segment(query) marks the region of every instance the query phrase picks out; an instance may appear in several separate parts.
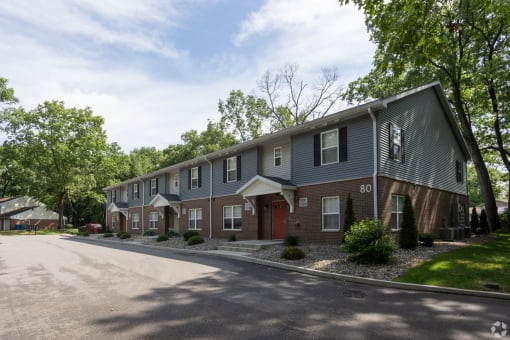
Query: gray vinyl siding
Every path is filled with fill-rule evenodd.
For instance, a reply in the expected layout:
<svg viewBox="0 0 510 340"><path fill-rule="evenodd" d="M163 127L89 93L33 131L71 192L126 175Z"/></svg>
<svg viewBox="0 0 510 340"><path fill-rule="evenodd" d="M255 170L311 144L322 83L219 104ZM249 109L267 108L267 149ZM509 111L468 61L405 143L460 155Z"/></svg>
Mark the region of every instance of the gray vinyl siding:
<svg viewBox="0 0 510 340"><path fill-rule="evenodd" d="M237 190L252 178L258 174L258 150L256 147L237 154L228 155L223 158L215 159L213 162L213 188L214 196L222 196L235 194ZM241 155L241 180L225 183L223 181L223 159L235 156Z"/></svg>
<svg viewBox="0 0 510 340"><path fill-rule="evenodd" d="M292 177L291 182L296 185L306 185L331 181L365 177L369 176L373 174L373 151L372 122L369 116L357 119L339 125L326 127L322 130L318 129L306 134L293 136L291 145L292 163ZM347 126L347 161L320 166L314 166L314 135L336 128L341 128Z"/></svg>
<svg viewBox="0 0 510 340"><path fill-rule="evenodd" d="M432 89L428 89L423 92L418 93L389 104L388 108L378 112L378 127L380 139L380 174L404 180L442 190L463 194L467 194L466 173L466 159L457 140L452 131L448 121L435 93ZM404 132L404 163L389 158L389 122L402 128ZM456 181L456 160L462 162L464 171L462 184Z"/></svg>
<svg viewBox="0 0 510 340"><path fill-rule="evenodd" d="M288 180L290 180L291 176L291 152L290 139L288 138L280 141L265 145L261 148L262 152L262 175L265 176L276 177ZM281 161L281 165L276 167L274 165L274 149L277 147L281 147L282 153Z"/></svg>
<svg viewBox="0 0 510 340"><path fill-rule="evenodd" d="M180 183L180 196L181 201L205 198L208 198L210 194L210 165L207 163L199 163L199 164L180 169L180 177L179 175ZM201 167L201 187L192 189L189 186L189 170L195 167Z"/></svg>
<svg viewBox="0 0 510 340"><path fill-rule="evenodd" d="M157 194L161 193L165 193L166 187L166 175L161 175L156 177L153 177L144 181L145 183L145 193L146 203L150 202ZM158 180L157 186L157 190L156 195L151 195L151 179L155 178Z"/></svg>
<svg viewBox="0 0 510 340"><path fill-rule="evenodd" d="M138 187L139 195L139 199L133 199L133 183L130 183L128 187L128 206L130 207L134 206L138 206L142 204L143 194L142 190L143 186L142 182L138 182L139 189Z"/></svg>

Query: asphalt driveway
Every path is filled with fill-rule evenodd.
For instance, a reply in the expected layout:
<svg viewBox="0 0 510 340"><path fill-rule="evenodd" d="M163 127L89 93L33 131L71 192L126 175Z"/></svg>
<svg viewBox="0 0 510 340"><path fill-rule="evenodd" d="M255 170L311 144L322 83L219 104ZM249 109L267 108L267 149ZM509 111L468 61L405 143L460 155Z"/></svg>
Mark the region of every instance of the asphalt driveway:
<svg viewBox="0 0 510 340"><path fill-rule="evenodd" d="M233 260L123 245L98 243L64 236L24 236L20 237L0 237L0 339L478 339L495 339L490 329L498 320L510 325L510 300L400 290L332 280ZM494 332L502 332L501 322Z"/></svg>

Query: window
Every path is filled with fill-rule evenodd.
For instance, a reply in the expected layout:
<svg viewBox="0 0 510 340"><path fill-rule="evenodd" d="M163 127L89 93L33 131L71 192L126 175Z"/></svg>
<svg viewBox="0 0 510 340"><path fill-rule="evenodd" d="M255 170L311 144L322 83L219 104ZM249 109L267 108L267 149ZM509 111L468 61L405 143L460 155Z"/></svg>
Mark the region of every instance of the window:
<svg viewBox="0 0 510 340"><path fill-rule="evenodd" d="M194 209L190 209L188 210L189 220L189 229L198 230L202 229L202 209L200 208L196 208Z"/></svg>
<svg viewBox="0 0 510 340"><path fill-rule="evenodd" d="M236 157L231 157L227 159L227 182L232 182L237 180L237 161Z"/></svg>
<svg viewBox="0 0 510 340"><path fill-rule="evenodd" d="M392 195L392 208L391 225L391 229L395 231L399 230L402 222L403 217L403 213L404 201L405 197L400 195Z"/></svg>
<svg viewBox="0 0 510 340"><path fill-rule="evenodd" d="M274 148L274 166L277 167L281 165L282 160L282 156L281 151L282 153L281 147L278 147Z"/></svg>
<svg viewBox="0 0 510 340"><path fill-rule="evenodd" d="M456 163L456 181L462 183L463 181L463 166L462 162L461 162L457 160Z"/></svg>
<svg viewBox="0 0 510 340"><path fill-rule="evenodd" d="M199 167L195 167L190 169L190 179L191 183L190 187L191 189L195 189L199 187Z"/></svg>
<svg viewBox="0 0 510 340"><path fill-rule="evenodd" d="M339 196L333 197L322 197L322 226L323 230L340 230L340 213Z"/></svg>
<svg viewBox="0 0 510 340"><path fill-rule="evenodd" d="M139 213L133 213L132 216L132 229L139 229Z"/></svg>
<svg viewBox="0 0 510 340"><path fill-rule="evenodd" d="M139 199L139 185L138 183L134 183L132 189L132 199L135 200Z"/></svg>
<svg viewBox="0 0 510 340"><path fill-rule="evenodd" d="M150 186L151 184L151 196L157 195L158 191L158 180L156 179L151 179Z"/></svg>
<svg viewBox="0 0 510 340"><path fill-rule="evenodd" d="M150 212L150 229L157 229L158 213L156 212Z"/></svg>
<svg viewBox="0 0 510 340"><path fill-rule="evenodd" d="M241 218L242 214L241 205L236 205L234 206L224 206L223 211L223 228L229 230L237 230L241 229L242 220Z"/></svg>
<svg viewBox="0 0 510 340"><path fill-rule="evenodd" d="M176 189L179 185L179 175L175 175L174 178L174 187L176 187Z"/></svg>
<svg viewBox="0 0 510 340"><path fill-rule="evenodd" d="M338 162L338 130L336 129L321 133L321 164L323 165Z"/></svg>
<svg viewBox="0 0 510 340"><path fill-rule="evenodd" d="M390 138L389 145L390 146L389 155L390 159L392 159L403 162L404 161L403 142L403 136L404 134L402 129L391 123L389 125L389 140Z"/></svg>
<svg viewBox="0 0 510 340"><path fill-rule="evenodd" d="M114 202L116 202L116 190L112 190L111 193L111 200L112 204Z"/></svg>

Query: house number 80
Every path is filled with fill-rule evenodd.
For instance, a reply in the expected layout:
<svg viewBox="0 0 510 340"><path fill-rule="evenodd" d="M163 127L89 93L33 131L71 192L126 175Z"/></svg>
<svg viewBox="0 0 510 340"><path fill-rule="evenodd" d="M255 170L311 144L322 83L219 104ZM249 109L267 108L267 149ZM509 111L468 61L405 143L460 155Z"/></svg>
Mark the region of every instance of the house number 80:
<svg viewBox="0 0 510 340"><path fill-rule="evenodd" d="M360 193L368 193L372 191L372 186L369 184L365 184L367 185L360 185Z"/></svg>

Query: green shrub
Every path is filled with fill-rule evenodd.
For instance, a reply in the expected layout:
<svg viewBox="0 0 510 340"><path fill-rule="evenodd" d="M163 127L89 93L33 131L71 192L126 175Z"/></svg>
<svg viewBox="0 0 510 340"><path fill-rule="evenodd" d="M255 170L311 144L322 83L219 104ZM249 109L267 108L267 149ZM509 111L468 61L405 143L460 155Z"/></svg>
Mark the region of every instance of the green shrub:
<svg viewBox="0 0 510 340"><path fill-rule="evenodd" d="M89 233L85 231L80 231L79 234L79 236L89 236Z"/></svg>
<svg viewBox="0 0 510 340"><path fill-rule="evenodd" d="M288 247L294 247L298 246L300 242L300 238L297 236L293 235L289 235L285 237L284 241L284 245Z"/></svg>
<svg viewBox="0 0 510 340"><path fill-rule="evenodd" d="M481 211L480 218L479 230L478 233L481 234L489 234L490 232L487 215L484 209Z"/></svg>
<svg viewBox="0 0 510 340"><path fill-rule="evenodd" d="M155 236L156 234L157 233L153 230L148 230L144 232L143 235L144 236Z"/></svg>
<svg viewBox="0 0 510 340"><path fill-rule="evenodd" d="M106 232L108 233L104 233L103 236L105 238L113 237L113 234L110 232Z"/></svg>
<svg viewBox="0 0 510 340"><path fill-rule="evenodd" d="M479 229L480 224L479 220L479 216L477 212L475 207L473 207L472 210L470 221L471 233L473 234L477 234Z"/></svg>
<svg viewBox="0 0 510 340"><path fill-rule="evenodd" d="M115 235L118 235L116 236L120 238L121 235L127 232L122 231L120 232L119 232Z"/></svg>
<svg viewBox="0 0 510 340"><path fill-rule="evenodd" d="M195 236L199 236L200 234L196 231L190 230L186 232L183 235L184 241L188 241L191 237Z"/></svg>
<svg viewBox="0 0 510 340"><path fill-rule="evenodd" d="M166 235L159 235L156 240L156 242L168 241L169 239L170 238Z"/></svg>
<svg viewBox="0 0 510 340"><path fill-rule="evenodd" d="M290 246L285 248L284 249L281 254L281 258L289 260L297 260L302 259L306 256L303 250L297 247Z"/></svg>
<svg viewBox="0 0 510 340"><path fill-rule="evenodd" d="M167 235L169 238L176 237L180 236L181 235L177 232L173 230L170 230L167 234Z"/></svg>
<svg viewBox="0 0 510 340"><path fill-rule="evenodd" d="M396 245L389 234L386 227L382 222L369 219L365 219L352 225L350 230L346 234L342 248L349 253L358 253L350 257L350 260L360 263L387 263L390 259L396 249Z"/></svg>
<svg viewBox="0 0 510 340"><path fill-rule="evenodd" d="M67 229L72 228L74 228L74 225L72 224L65 224L65 228Z"/></svg>
<svg viewBox="0 0 510 340"><path fill-rule="evenodd" d="M404 199L403 214L401 228L399 234L399 244L400 248L405 249L415 249L418 245L418 230L416 224L414 212L412 205L411 198L407 194Z"/></svg>
<svg viewBox="0 0 510 340"><path fill-rule="evenodd" d="M237 239L236 234L231 234L228 238L228 242L235 242Z"/></svg>
<svg viewBox="0 0 510 340"><path fill-rule="evenodd" d="M131 238L131 235L129 233L125 232L124 232L120 234L119 239L124 239Z"/></svg>
<svg viewBox="0 0 510 340"><path fill-rule="evenodd" d="M190 245L194 245L204 243L204 239L199 235L193 235L195 236L191 236L187 241L187 244Z"/></svg>
<svg viewBox="0 0 510 340"><path fill-rule="evenodd" d="M432 247L434 243L435 237L433 234L428 234L424 233L419 235L419 241L422 246L428 247Z"/></svg>

